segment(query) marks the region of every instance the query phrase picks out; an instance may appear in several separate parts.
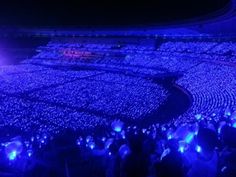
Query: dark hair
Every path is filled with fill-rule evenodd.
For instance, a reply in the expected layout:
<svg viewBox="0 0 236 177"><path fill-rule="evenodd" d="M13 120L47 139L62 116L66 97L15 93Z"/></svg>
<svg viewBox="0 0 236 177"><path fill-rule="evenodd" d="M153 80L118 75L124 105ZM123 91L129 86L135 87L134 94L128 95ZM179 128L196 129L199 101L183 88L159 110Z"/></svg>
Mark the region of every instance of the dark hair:
<svg viewBox="0 0 236 177"><path fill-rule="evenodd" d="M213 131L213 130L206 128L201 128L198 133L197 137L197 141L200 146L201 146L203 150L208 151L213 151L216 146L218 141L216 132Z"/></svg>

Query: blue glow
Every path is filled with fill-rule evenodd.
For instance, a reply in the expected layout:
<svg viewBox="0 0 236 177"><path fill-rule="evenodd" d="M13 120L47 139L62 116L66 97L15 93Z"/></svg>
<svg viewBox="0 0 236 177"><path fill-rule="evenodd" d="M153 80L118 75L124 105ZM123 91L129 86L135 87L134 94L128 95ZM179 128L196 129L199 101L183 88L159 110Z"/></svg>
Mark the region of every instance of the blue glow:
<svg viewBox="0 0 236 177"><path fill-rule="evenodd" d="M228 108L226 108L225 112L225 116L231 116L231 110Z"/></svg>
<svg viewBox="0 0 236 177"><path fill-rule="evenodd" d="M164 150L160 158L161 160L172 151L168 148Z"/></svg>
<svg viewBox="0 0 236 177"><path fill-rule="evenodd" d="M220 126L217 130L218 134L221 134L221 128Z"/></svg>
<svg viewBox="0 0 236 177"><path fill-rule="evenodd" d="M5 153L8 159L11 160L15 160L18 154L19 155L23 150L23 146L21 142L17 140L15 140L11 142L5 144Z"/></svg>
<svg viewBox="0 0 236 177"><path fill-rule="evenodd" d="M34 141L34 137L31 137L31 141L33 142Z"/></svg>
<svg viewBox="0 0 236 177"><path fill-rule="evenodd" d="M232 125L232 127L236 128L236 123L235 121Z"/></svg>
<svg viewBox="0 0 236 177"><path fill-rule="evenodd" d="M17 152L14 150L7 155L8 159L12 161L13 160L15 160L17 156Z"/></svg>
<svg viewBox="0 0 236 177"><path fill-rule="evenodd" d="M198 135L199 127L198 123L196 122L197 123L193 124L192 129L194 133L194 135Z"/></svg>
<svg viewBox="0 0 236 177"><path fill-rule="evenodd" d="M114 128L114 131L119 132L121 132L122 128L118 126Z"/></svg>
<svg viewBox="0 0 236 177"><path fill-rule="evenodd" d="M76 142L76 144L80 146L81 144L81 143L80 139L77 139Z"/></svg>
<svg viewBox="0 0 236 177"><path fill-rule="evenodd" d="M219 126L217 130L218 134L221 134L222 127L227 124L225 123L227 122L223 121L219 123Z"/></svg>
<svg viewBox="0 0 236 177"><path fill-rule="evenodd" d="M122 135L122 139L126 139L126 136L124 135Z"/></svg>
<svg viewBox="0 0 236 177"><path fill-rule="evenodd" d="M185 149L183 146L180 146L178 150L179 152L184 153Z"/></svg>
<svg viewBox="0 0 236 177"><path fill-rule="evenodd" d="M88 143L94 140L93 139L91 136L87 136L86 139L87 144Z"/></svg>
<svg viewBox="0 0 236 177"><path fill-rule="evenodd" d="M95 143L94 142L90 142L88 145L91 150L93 150L95 147Z"/></svg>
<svg viewBox="0 0 236 177"><path fill-rule="evenodd" d="M202 150L202 149L198 144L195 149L199 154Z"/></svg>
<svg viewBox="0 0 236 177"><path fill-rule="evenodd" d="M167 136L168 141L169 140L173 138L171 134Z"/></svg>
<svg viewBox="0 0 236 177"><path fill-rule="evenodd" d="M167 133L167 138L168 140L172 139L174 135L173 134L173 129L170 128L167 132L166 135Z"/></svg>
<svg viewBox="0 0 236 177"><path fill-rule="evenodd" d="M114 140L111 138L107 140L105 144L105 149L109 149L110 145L112 144Z"/></svg>
<svg viewBox="0 0 236 177"><path fill-rule="evenodd" d="M46 139L47 139L47 135L44 135L43 138Z"/></svg>
<svg viewBox="0 0 236 177"><path fill-rule="evenodd" d="M231 115L230 119L231 118L232 119L236 119L236 111L234 111Z"/></svg>
<svg viewBox="0 0 236 177"><path fill-rule="evenodd" d="M33 151L32 150L28 150L27 153L28 157L31 157L33 153Z"/></svg>
<svg viewBox="0 0 236 177"><path fill-rule="evenodd" d="M223 168L222 166L221 172L224 172L227 168L225 165Z"/></svg>
<svg viewBox="0 0 236 177"><path fill-rule="evenodd" d="M226 125L236 128L235 85L236 81L235 68L226 65L236 63L236 41L232 42L213 40L215 36L210 40L201 39L197 35L197 41L186 36L188 40L182 38L180 34L175 42L173 35L170 42L168 37L157 45L152 43L159 39L151 39L151 49L147 46L140 46L141 42L134 42L130 45L128 39L119 49L115 49L117 54L113 58L114 46L112 40L103 46L100 40L93 41L92 37L83 45L81 39L56 40L52 39L49 44L43 47L38 55L29 60L22 61L24 65L17 65L0 69L0 76L7 76L7 82L0 86L7 93L0 96L3 101L0 105L1 111L7 114L8 120L1 124L1 128L16 127L19 135L23 145L14 141L0 148L1 153L7 159L14 160L34 155L38 157L37 153L48 149L49 148L38 149L48 142L51 146L50 140L55 135L55 147L59 139L63 132L68 129L73 143L83 153L95 154L97 152L106 156L111 155L125 157L129 152L129 139L124 141L127 135L139 134L141 130L144 135L140 141L144 141L144 145L151 143L154 138L153 149L164 156L170 152L162 150L169 148L182 153L191 150L195 153L204 152L204 148L197 145L194 141L200 127L215 129L217 125L219 135ZM154 109L158 111L160 106L168 100L171 91L161 84L154 82L152 78L158 76L162 79L166 71L183 74L181 79L176 80L176 84L180 85L185 90L194 98L189 101L194 105L175 118L175 109L170 109L167 103L167 111L172 111L173 119L164 123L160 123L149 121L142 125L136 121L153 115ZM74 50L77 55L88 55L92 54L86 62L66 59L60 53L68 50ZM41 67L42 63L46 65L48 61L53 65L60 66L70 66L59 70L48 67ZM185 61L181 59L184 55L197 57L196 61ZM30 93L30 100L22 98L21 93ZM225 141L221 141L223 136L218 136L220 144L223 150ZM84 139L73 140L79 133ZM80 71L74 71L73 67L80 67ZM224 67L221 67L221 60L225 60ZM11 133L3 139L12 138ZM63 141L66 136L58 145L71 141ZM113 120L120 117L124 122L120 120ZM175 146L174 142L182 141ZM34 151L26 151L32 147ZM128 56L124 62L124 55ZM8 73L14 72L18 71L13 75ZM165 110L162 118L165 119ZM109 72L104 71L105 66ZM183 103L179 108L185 107ZM219 124L223 119L225 123ZM32 66L32 62L38 64ZM108 140L112 137L114 141ZM22 147L24 151L21 156ZM113 42L117 43L117 39Z"/></svg>
<svg viewBox="0 0 236 177"><path fill-rule="evenodd" d="M190 143L191 143L194 137L194 133L189 133L185 138L185 142L189 144Z"/></svg>
<svg viewBox="0 0 236 177"><path fill-rule="evenodd" d="M25 146L27 147L31 146L30 145L29 141L25 141Z"/></svg>
<svg viewBox="0 0 236 177"><path fill-rule="evenodd" d="M113 130L118 133L122 131L124 123L123 122L119 120L114 120L116 121L113 121L111 125Z"/></svg>
<svg viewBox="0 0 236 177"><path fill-rule="evenodd" d="M166 131L166 127L162 126L161 129L162 131Z"/></svg>
<svg viewBox="0 0 236 177"><path fill-rule="evenodd" d="M123 145L119 148L119 154L122 159L126 157L126 154L127 156L130 152L130 149L128 145L125 144Z"/></svg>
<svg viewBox="0 0 236 177"><path fill-rule="evenodd" d="M195 117L197 120L201 120L202 119L202 115L200 114L196 114Z"/></svg>
<svg viewBox="0 0 236 177"><path fill-rule="evenodd" d="M126 139L126 135L124 129L121 133L122 139Z"/></svg>
<svg viewBox="0 0 236 177"><path fill-rule="evenodd" d="M179 141L179 146L178 151L182 153L186 152L185 151L186 143L185 141Z"/></svg>

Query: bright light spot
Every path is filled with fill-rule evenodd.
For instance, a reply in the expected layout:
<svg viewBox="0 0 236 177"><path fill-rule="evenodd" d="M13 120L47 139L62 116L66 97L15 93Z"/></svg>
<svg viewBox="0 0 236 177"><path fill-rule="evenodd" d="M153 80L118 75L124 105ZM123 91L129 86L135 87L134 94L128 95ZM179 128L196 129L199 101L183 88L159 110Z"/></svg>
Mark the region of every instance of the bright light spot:
<svg viewBox="0 0 236 177"><path fill-rule="evenodd" d="M9 160L15 160L17 155L17 152L15 150L11 152L7 155Z"/></svg>
<svg viewBox="0 0 236 177"><path fill-rule="evenodd" d="M105 136L104 138L103 136L102 141L105 142L106 138Z"/></svg>
<svg viewBox="0 0 236 177"><path fill-rule="evenodd" d="M27 153L28 157L31 157L33 153L33 151L32 150L28 150Z"/></svg>
<svg viewBox="0 0 236 177"><path fill-rule="evenodd" d="M126 139L125 131L123 130L121 133L122 139Z"/></svg>
<svg viewBox="0 0 236 177"><path fill-rule="evenodd" d="M232 125L232 127L236 128L236 123L235 121Z"/></svg>
<svg viewBox="0 0 236 177"><path fill-rule="evenodd" d="M80 139L77 139L76 142L77 145L81 145L81 143Z"/></svg>
<svg viewBox="0 0 236 177"><path fill-rule="evenodd" d="M91 150L93 150L95 147L95 143L94 142L90 142L88 145Z"/></svg>
<svg viewBox="0 0 236 177"><path fill-rule="evenodd" d="M184 153L185 150L183 146L180 146L178 150L179 152Z"/></svg>
<svg viewBox="0 0 236 177"><path fill-rule="evenodd" d="M119 132L123 129L122 128L118 126L114 128L114 131Z"/></svg>
<svg viewBox="0 0 236 177"><path fill-rule="evenodd" d="M31 146L30 145L29 141L25 141L25 146L27 147Z"/></svg>
<svg viewBox="0 0 236 177"><path fill-rule="evenodd" d="M202 116L201 114L196 114L195 117L197 120L201 120Z"/></svg>
<svg viewBox="0 0 236 177"><path fill-rule="evenodd" d="M167 134L166 132L167 138L168 140L173 139L173 130L170 128L167 132Z"/></svg>
<svg viewBox="0 0 236 177"><path fill-rule="evenodd" d="M191 140L192 141L194 137L194 133L189 133L185 138L185 142L189 144L190 142L191 144Z"/></svg>
<svg viewBox="0 0 236 177"><path fill-rule="evenodd" d="M118 133L122 131L124 124L123 122L119 120L116 120L112 122L111 126L114 131Z"/></svg>
<svg viewBox="0 0 236 177"><path fill-rule="evenodd" d="M198 144L195 149L199 154L202 150L202 149Z"/></svg>
<svg viewBox="0 0 236 177"><path fill-rule="evenodd" d="M167 138L168 140L172 139L172 135L168 135Z"/></svg>
<svg viewBox="0 0 236 177"><path fill-rule="evenodd" d="M231 110L228 108L226 108L225 112L225 116L231 116Z"/></svg>
<svg viewBox="0 0 236 177"><path fill-rule="evenodd" d="M90 136L87 136L86 139L87 144L88 143L92 141L94 139Z"/></svg>
<svg viewBox="0 0 236 177"><path fill-rule="evenodd" d="M34 141L34 137L31 137L31 141L33 142Z"/></svg>
<svg viewBox="0 0 236 177"><path fill-rule="evenodd" d="M179 141L179 146L178 151L182 153L184 153L186 149L185 148L186 146L186 142L184 141Z"/></svg>
<svg viewBox="0 0 236 177"><path fill-rule="evenodd" d="M22 152L23 148L23 146L21 142L17 140L11 142L9 142L5 144L5 153L8 159L10 160L14 160L17 156L18 155Z"/></svg>

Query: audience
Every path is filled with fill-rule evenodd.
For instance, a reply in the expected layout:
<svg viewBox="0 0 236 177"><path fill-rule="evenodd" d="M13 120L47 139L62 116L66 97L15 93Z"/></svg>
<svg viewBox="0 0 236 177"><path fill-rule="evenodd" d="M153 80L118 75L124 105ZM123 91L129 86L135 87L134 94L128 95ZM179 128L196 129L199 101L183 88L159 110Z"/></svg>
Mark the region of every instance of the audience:
<svg viewBox="0 0 236 177"><path fill-rule="evenodd" d="M66 41L64 39L52 40L47 46L38 48L42 51L31 59L26 60L19 66L0 67L1 84L0 88L3 93L0 97L0 127L7 136L3 141L0 148L0 168L14 175L32 177L58 177L62 176L83 177L232 177L236 176L236 124L235 89L236 77L234 68L216 64L221 61L231 64L235 63L236 44L229 42L164 42L157 50L152 46L145 46L133 44L115 44L111 41L102 45L95 41L80 42ZM166 90L151 79L159 74L175 73L177 72L183 74L175 80L176 86L182 87L183 91L191 92L192 105L185 113L166 123L155 123L147 127L125 122L126 118L137 120L151 113L164 103L168 95ZM61 69L65 66L69 68L82 67L84 70ZM7 139L15 135L19 134L18 130L22 132L22 137ZM10 132L5 133L6 126L13 127ZM101 71L100 68L105 68L107 72ZM113 120L121 116L122 120ZM110 71L119 71L114 74ZM31 132L30 135L24 132ZM141 77L132 77L137 75Z"/></svg>

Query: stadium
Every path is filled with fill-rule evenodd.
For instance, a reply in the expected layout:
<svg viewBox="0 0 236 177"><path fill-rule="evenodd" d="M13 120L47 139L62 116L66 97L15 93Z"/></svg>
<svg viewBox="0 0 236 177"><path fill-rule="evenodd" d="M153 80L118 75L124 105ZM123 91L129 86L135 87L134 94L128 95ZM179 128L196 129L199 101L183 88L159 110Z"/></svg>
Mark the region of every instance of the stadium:
<svg viewBox="0 0 236 177"><path fill-rule="evenodd" d="M0 170L0 177L141 177L193 177L197 176L208 177L232 177L236 175L236 63L236 1L187 1L181 0L172 4L161 0L154 3L153 1L134 4L130 2L103 2L99 3L71 2L23 2L25 3L6 2L1 6L2 16L0 20Z"/></svg>

